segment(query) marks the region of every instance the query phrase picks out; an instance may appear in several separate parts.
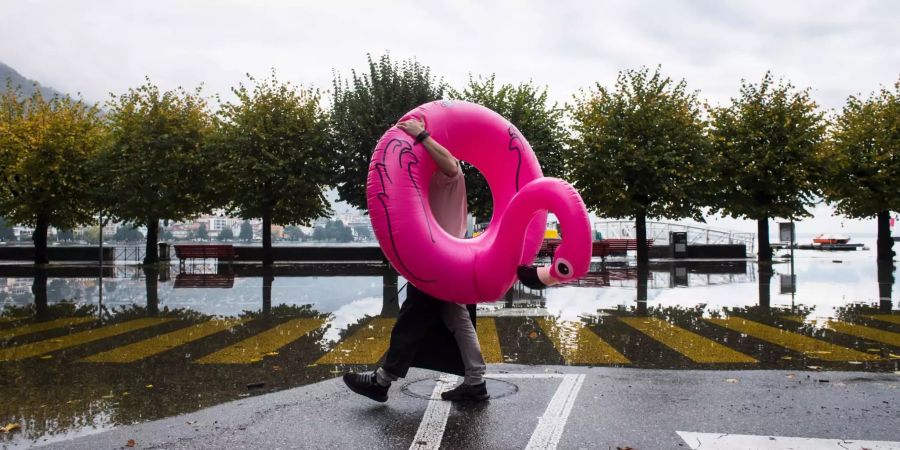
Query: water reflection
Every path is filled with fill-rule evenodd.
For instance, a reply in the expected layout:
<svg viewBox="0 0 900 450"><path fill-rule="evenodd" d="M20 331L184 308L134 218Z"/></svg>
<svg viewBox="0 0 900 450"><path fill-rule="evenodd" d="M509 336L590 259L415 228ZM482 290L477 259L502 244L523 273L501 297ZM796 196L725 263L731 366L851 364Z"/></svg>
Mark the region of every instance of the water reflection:
<svg viewBox="0 0 900 450"><path fill-rule="evenodd" d="M212 264L193 266L182 274L177 268L95 267L66 266L45 268L0 266L0 388L5 393L0 422L28 424L18 435L0 436L0 442L21 445L50 437L58 438L91 429L169 416L253 394L292 387L334 377L350 363L376 365L405 294L405 280L382 265L219 266ZM495 362L623 366L643 368L768 369L806 370L810 367L844 370L896 371L900 357L900 324L891 321L894 264L879 265L877 272L856 262L836 263L832 257L797 261L795 270L787 262L761 266L751 262L655 261L641 268L626 261L595 262L588 276L578 282L537 292L518 285L496 302L479 306L479 331L485 353ZM771 283L785 275L800 282L773 293Z"/></svg>

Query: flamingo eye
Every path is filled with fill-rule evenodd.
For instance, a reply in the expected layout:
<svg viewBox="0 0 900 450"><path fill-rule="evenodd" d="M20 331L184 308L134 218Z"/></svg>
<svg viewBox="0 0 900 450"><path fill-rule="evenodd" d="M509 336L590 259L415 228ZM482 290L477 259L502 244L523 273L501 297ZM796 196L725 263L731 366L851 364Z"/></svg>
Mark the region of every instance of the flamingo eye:
<svg viewBox="0 0 900 450"><path fill-rule="evenodd" d="M567 260L560 258L555 265L556 271L561 277L566 278L570 277L573 271L571 265Z"/></svg>

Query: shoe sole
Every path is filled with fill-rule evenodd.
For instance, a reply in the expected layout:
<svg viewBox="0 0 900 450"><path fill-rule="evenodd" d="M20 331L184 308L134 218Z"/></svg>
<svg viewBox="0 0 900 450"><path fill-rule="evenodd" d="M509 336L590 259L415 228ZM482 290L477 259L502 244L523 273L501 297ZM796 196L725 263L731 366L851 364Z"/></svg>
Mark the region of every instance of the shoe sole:
<svg viewBox="0 0 900 450"><path fill-rule="evenodd" d="M354 392L358 394L371 399L375 401L383 403L387 401L388 397L387 395L383 396L376 396L349 383L345 380L342 380L349 389Z"/></svg>

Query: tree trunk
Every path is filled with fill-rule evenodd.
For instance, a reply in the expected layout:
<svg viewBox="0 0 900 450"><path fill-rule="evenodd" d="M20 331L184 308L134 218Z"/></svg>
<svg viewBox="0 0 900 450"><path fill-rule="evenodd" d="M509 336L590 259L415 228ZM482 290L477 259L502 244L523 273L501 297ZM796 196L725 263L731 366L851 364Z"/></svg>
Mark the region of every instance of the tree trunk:
<svg viewBox="0 0 900 450"><path fill-rule="evenodd" d="M648 311L647 307L648 293L649 263L645 261L642 264L639 260L637 268L638 272L637 287L637 292L636 315L641 316L648 316Z"/></svg>
<svg viewBox="0 0 900 450"><path fill-rule="evenodd" d="M32 236L34 245L34 264L37 265L48 264L49 262L47 251L49 220L46 216L38 215L37 217L35 229Z"/></svg>
<svg viewBox="0 0 900 450"><path fill-rule="evenodd" d="M264 213L263 216L262 234L263 242L263 266L271 266L274 261L272 254L271 231L271 213Z"/></svg>
<svg viewBox="0 0 900 450"><path fill-rule="evenodd" d="M156 264L159 262L158 249L158 241L159 219L153 218L148 220L147 227L146 246L145 257L143 261L144 264Z"/></svg>
<svg viewBox="0 0 900 450"><path fill-rule="evenodd" d="M877 218L878 233L877 242L877 261L891 261L895 255L895 253L892 249L894 243L891 236L890 225L890 211L883 211L878 213Z"/></svg>
<svg viewBox="0 0 900 450"><path fill-rule="evenodd" d="M263 271L262 313L265 317L271 315L272 301L272 287L275 278L274 276L273 269L269 266L264 266Z"/></svg>
<svg viewBox="0 0 900 450"><path fill-rule="evenodd" d="M895 268L892 261L880 260L877 262L879 293L879 310L884 313L890 313L892 310L892 289L894 282L894 277L893 275Z"/></svg>
<svg viewBox="0 0 900 450"><path fill-rule="evenodd" d="M768 216L764 216L763 218L758 220L758 257L758 262L772 262L772 251L769 239Z"/></svg>
<svg viewBox="0 0 900 450"><path fill-rule="evenodd" d="M35 316L38 321L47 319L50 315L50 312L48 302L47 287L48 275L46 270L42 268L38 268L35 272L32 287L32 293L34 297L35 309Z"/></svg>
<svg viewBox="0 0 900 450"><path fill-rule="evenodd" d="M147 310L147 315L153 317L157 316L159 311L158 284L159 272L156 267L144 267L143 270L145 277L146 300Z"/></svg>
<svg viewBox="0 0 900 450"><path fill-rule="evenodd" d="M642 211L636 215L636 221L637 253L637 258L638 266L647 265L649 261L647 242L646 223L646 213Z"/></svg>
<svg viewBox="0 0 900 450"><path fill-rule="evenodd" d="M773 275L773 270L770 262L760 262L758 266L759 276L758 282L759 298L759 307L762 312L770 312L771 296L771 279Z"/></svg>

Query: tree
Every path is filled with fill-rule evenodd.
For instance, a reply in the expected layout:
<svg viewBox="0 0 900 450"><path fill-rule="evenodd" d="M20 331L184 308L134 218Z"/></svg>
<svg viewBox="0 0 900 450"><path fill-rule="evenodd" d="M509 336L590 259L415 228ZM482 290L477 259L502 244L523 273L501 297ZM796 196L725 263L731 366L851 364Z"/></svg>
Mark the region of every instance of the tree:
<svg viewBox="0 0 900 450"><path fill-rule="evenodd" d="M103 143L105 132L98 108L67 97L44 98L38 89L30 97L19 99L18 90L9 86L0 96L0 214L11 222L34 227L35 264L48 264L47 249L48 230L50 226L65 229L89 222L91 217L89 204L82 195L89 185L90 179L86 171L87 163L100 149Z"/></svg>
<svg viewBox="0 0 900 450"><path fill-rule="evenodd" d="M232 90L237 97L237 102L224 104L220 112L222 120L217 139L223 154L222 170L230 188L228 210L242 218L263 218L263 265L272 265L271 236L272 223L303 224L329 213L329 204L323 192L333 173L334 158L330 153L327 116L320 106L319 92L278 81L274 70L269 78L260 80L248 77L253 86L249 88L241 84Z"/></svg>
<svg viewBox="0 0 900 450"><path fill-rule="evenodd" d="M325 241L327 238L327 232L324 226L318 226L314 228L312 238L315 241Z"/></svg>
<svg viewBox="0 0 900 450"><path fill-rule="evenodd" d="M253 231L252 226L248 220L244 220L241 225L239 235L239 239L246 242L250 242L253 238Z"/></svg>
<svg viewBox="0 0 900 450"><path fill-rule="evenodd" d="M365 225L358 225L353 227L353 230L356 234L361 240L369 240L373 237L370 228Z"/></svg>
<svg viewBox="0 0 900 450"><path fill-rule="evenodd" d="M768 71L759 84L742 83L740 98L732 99L729 106L711 109L712 126L711 135L720 185L714 205L726 214L756 220L758 224L759 262L771 262L772 251L769 243L768 220L774 217L794 219L811 215L807 209L816 203L819 177L824 171L822 156L825 122L814 101L810 99L808 90L797 91L789 82L775 82Z"/></svg>
<svg viewBox="0 0 900 450"><path fill-rule="evenodd" d="M230 241L234 239L234 235L232 229L229 227L225 227L218 234L216 239L219 241Z"/></svg>
<svg viewBox="0 0 900 450"><path fill-rule="evenodd" d="M370 158L380 137L406 113L424 103L442 98L445 90L445 84L432 76L429 68L412 59L397 63L392 62L387 54L375 61L368 55L369 71L360 75L354 70L349 81L336 74L333 85L334 93L331 114L332 145L336 149L338 164L334 175L340 199L362 210L366 210L366 182Z"/></svg>
<svg viewBox="0 0 900 450"><path fill-rule="evenodd" d="M196 238L203 240L209 240L209 236L206 225L205 223L200 223L196 234Z"/></svg>
<svg viewBox="0 0 900 450"><path fill-rule="evenodd" d="M293 225L289 225L284 229L284 233L287 238L292 241L300 241L304 239L305 235L302 230L298 227Z"/></svg>
<svg viewBox="0 0 900 450"><path fill-rule="evenodd" d="M470 78L467 86L461 91L451 91L449 97L468 101L482 105L496 112L511 122L527 140L538 159L545 176L563 178L565 174L563 157L566 133L562 124L564 111L557 103L549 103L547 89L538 87L530 83L522 83L517 86L509 84L496 85L494 74L487 78ZM477 218L476 222L488 222L492 213L492 199L490 190L483 176L467 176L466 181L469 207L469 211ZM474 170L466 170L470 175Z"/></svg>
<svg viewBox="0 0 900 450"><path fill-rule="evenodd" d="M69 242L74 240L74 231L71 229L57 229L57 242Z"/></svg>
<svg viewBox="0 0 900 450"><path fill-rule="evenodd" d="M11 226L0 216L0 240L5 241L12 241L16 240L15 232Z"/></svg>
<svg viewBox="0 0 900 450"><path fill-rule="evenodd" d="M574 183L588 208L600 215L611 217L635 217L638 243L638 263L645 264L648 260L646 241L646 218L664 217L673 219L689 217L702 221L702 207L706 199L710 171L709 148L697 93L688 92L685 80L677 82L661 74L659 67L653 72L643 69L620 72L614 90L597 84L596 90L575 99L571 112L574 134L570 142L571 150L567 163Z"/></svg>
<svg viewBox="0 0 900 450"><path fill-rule="evenodd" d="M133 224L129 224L117 227L113 240L118 241L131 242L143 240L144 238L143 233L142 235Z"/></svg>
<svg viewBox="0 0 900 450"><path fill-rule="evenodd" d="M111 128L111 143L98 162L105 176L104 185L115 202L111 209L112 214L124 221L147 226L145 265L159 262L157 246L160 220L179 221L212 209L215 203L212 191L212 156L206 142L213 125L206 102L200 95L200 89L188 93L184 89L162 92L148 80L145 84L113 99L108 103L108 118Z"/></svg>
<svg viewBox="0 0 900 450"><path fill-rule="evenodd" d="M893 260L893 241L890 231L890 211L900 210L900 190L897 183L900 178L900 81L897 81L893 91L883 87L878 94L872 94L867 100L853 96L849 97L842 113L834 122L830 144L828 181L824 190L826 199L834 203L839 214L853 218L876 217L878 234L877 243L877 258L880 262Z"/></svg>

